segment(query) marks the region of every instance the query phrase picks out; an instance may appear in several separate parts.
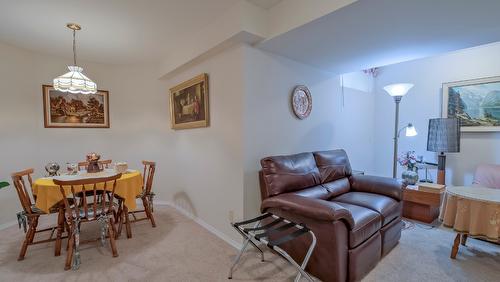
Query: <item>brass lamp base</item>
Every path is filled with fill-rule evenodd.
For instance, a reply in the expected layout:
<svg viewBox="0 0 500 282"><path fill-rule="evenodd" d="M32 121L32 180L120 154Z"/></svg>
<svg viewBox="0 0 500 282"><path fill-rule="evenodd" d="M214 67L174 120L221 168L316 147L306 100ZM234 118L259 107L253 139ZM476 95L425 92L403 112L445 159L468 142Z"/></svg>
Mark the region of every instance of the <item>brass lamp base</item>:
<svg viewBox="0 0 500 282"><path fill-rule="evenodd" d="M441 153L438 157L438 165L437 180L437 184L440 184L445 185L445 172L446 160L446 156L442 151Z"/></svg>

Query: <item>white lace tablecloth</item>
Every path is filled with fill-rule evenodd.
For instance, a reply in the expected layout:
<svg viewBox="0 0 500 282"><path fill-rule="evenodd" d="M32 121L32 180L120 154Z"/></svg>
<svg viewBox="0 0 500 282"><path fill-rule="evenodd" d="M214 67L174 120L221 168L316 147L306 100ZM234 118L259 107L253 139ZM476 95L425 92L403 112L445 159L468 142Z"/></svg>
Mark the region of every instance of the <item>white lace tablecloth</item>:
<svg viewBox="0 0 500 282"><path fill-rule="evenodd" d="M487 188L483 187L465 186L451 186L446 188L446 192L443 200L439 218L443 223L444 226L452 228L458 232L480 237L493 241L500 241L500 189Z"/></svg>

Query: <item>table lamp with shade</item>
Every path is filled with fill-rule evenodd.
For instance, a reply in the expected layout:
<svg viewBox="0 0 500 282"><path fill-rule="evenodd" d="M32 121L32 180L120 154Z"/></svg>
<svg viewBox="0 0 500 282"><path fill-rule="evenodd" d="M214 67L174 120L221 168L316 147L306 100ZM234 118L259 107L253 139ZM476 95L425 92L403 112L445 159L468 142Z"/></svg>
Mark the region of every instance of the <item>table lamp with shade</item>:
<svg viewBox="0 0 500 282"><path fill-rule="evenodd" d="M444 185L445 183L445 176L446 156L444 153L460 152L460 121L456 118L437 118L429 120L427 147L427 151L438 152L438 168L437 183Z"/></svg>
<svg viewBox="0 0 500 282"><path fill-rule="evenodd" d="M410 137L416 136L417 132L414 126L410 123L402 128L399 128L399 105L401 100L403 96L407 94L409 90L413 87L413 84L407 83L398 83L396 84L392 84L388 85L383 88L389 95L393 97L396 105L395 114L395 118L394 135L393 139L394 141L393 164L393 178L396 178L397 170L398 141L401 131L405 129L405 136Z"/></svg>

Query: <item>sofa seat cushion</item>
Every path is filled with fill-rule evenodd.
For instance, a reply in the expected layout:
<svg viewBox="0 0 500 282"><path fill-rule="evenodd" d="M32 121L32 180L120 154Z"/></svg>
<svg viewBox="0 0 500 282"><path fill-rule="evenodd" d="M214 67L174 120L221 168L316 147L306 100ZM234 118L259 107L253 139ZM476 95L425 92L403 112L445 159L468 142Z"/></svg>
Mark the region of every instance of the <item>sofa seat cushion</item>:
<svg viewBox="0 0 500 282"><path fill-rule="evenodd" d="M305 197L319 199L325 200L329 198L329 192L326 188L321 185L311 187L307 188L297 191L291 193L293 194Z"/></svg>
<svg viewBox="0 0 500 282"><path fill-rule="evenodd" d="M381 218L380 214L370 209L355 205L342 202L331 201L349 210L352 216L354 223L351 227L349 233L349 248L354 248L362 243L369 238L374 234L380 230L381 226Z"/></svg>
<svg viewBox="0 0 500 282"><path fill-rule="evenodd" d="M401 215L401 204L397 201L392 198L385 196L377 194L362 192L350 192L341 195L332 199L337 202L347 203L367 208L377 212L382 216L382 226L384 226L393 220Z"/></svg>

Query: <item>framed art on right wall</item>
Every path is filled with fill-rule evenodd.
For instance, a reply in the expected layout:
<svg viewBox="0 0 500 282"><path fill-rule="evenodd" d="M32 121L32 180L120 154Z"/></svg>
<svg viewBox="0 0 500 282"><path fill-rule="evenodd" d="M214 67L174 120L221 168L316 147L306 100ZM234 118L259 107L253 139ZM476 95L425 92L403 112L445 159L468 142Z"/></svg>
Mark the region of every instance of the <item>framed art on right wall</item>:
<svg viewBox="0 0 500 282"><path fill-rule="evenodd" d="M444 83L442 88L443 94L443 102L442 117L449 118L458 118L461 123L461 132L483 132L500 131L500 76L496 77L492 77L454 82Z"/></svg>
<svg viewBox="0 0 500 282"><path fill-rule="evenodd" d="M191 128L208 127L209 123L209 107L208 74L203 73L170 89L170 102L171 124L172 129L184 129Z"/></svg>

